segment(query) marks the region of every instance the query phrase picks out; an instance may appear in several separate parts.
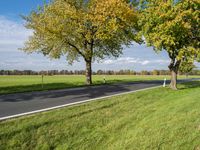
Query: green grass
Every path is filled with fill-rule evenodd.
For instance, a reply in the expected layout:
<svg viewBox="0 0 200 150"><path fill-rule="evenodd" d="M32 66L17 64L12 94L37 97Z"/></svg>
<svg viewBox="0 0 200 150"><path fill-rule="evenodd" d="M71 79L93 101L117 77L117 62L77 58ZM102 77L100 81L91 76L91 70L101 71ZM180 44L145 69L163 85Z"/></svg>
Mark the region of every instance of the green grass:
<svg viewBox="0 0 200 150"><path fill-rule="evenodd" d="M200 146L200 81L196 81L196 82L181 84L178 91L173 91L167 88L159 88L105 99L84 104L38 114L26 117L23 117L6 121L0 122L0 149L4 150L9 149L21 150L44 149L52 149L63 150L67 149L71 150L75 149L82 150L100 150L109 149L120 150L124 149L149 150L153 149L174 150L199 150Z"/></svg>
<svg viewBox="0 0 200 150"><path fill-rule="evenodd" d="M42 89L41 80L42 82L41 76L0 76L0 94L4 94L21 92L38 91L45 90L60 89L67 88L84 86L85 84L85 76L81 75L72 75L64 76L60 75L62 76L45 76L44 79L44 86ZM169 76L144 76L118 75L108 75L107 77L106 75L107 84L122 82L139 81L146 80L162 80L166 77L169 79ZM98 85L103 84L103 77L105 76L95 75L93 78L94 85ZM179 78L185 78L185 76L183 76Z"/></svg>

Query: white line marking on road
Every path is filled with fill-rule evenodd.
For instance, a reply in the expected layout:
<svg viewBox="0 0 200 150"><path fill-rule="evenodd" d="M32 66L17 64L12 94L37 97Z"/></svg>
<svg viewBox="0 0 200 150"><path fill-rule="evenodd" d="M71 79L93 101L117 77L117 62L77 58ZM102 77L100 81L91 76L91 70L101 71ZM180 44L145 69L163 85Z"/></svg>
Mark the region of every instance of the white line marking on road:
<svg viewBox="0 0 200 150"><path fill-rule="evenodd" d="M103 99L112 97L117 96L128 94L137 92L142 91L148 90L150 89L154 89L162 86L160 85L158 86L157 86L141 89L132 91L120 93L107 96L104 96L96 98L85 100L71 103L67 104L59 105L60 106L51 107L43 109L32 111L24 113L16 114L17 115L12 115L0 118L0 121L6 120L8 119L20 117L22 116L29 115L42 112L49 111L55 109L57 109L65 107L79 104L83 104L84 103L93 101Z"/></svg>

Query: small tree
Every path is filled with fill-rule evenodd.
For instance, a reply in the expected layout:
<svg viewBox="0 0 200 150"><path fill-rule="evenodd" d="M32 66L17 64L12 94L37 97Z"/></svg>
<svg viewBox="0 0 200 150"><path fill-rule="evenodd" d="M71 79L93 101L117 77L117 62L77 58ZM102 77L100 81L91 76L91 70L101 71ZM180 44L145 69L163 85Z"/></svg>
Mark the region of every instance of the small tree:
<svg viewBox="0 0 200 150"><path fill-rule="evenodd" d="M195 68L197 67L193 64L195 63L191 61L191 62L182 61L180 65L179 70L180 72L186 74L186 77L188 77L188 74Z"/></svg>
<svg viewBox="0 0 200 150"><path fill-rule="evenodd" d="M92 71L92 61L101 59L112 56L117 57L122 53L123 46L127 46L130 45L132 40L136 40L135 36L137 32L136 21L137 23L137 14L135 10L129 5L127 0L79 0L54 0L47 4L37 10L32 12L28 17L23 17L26 21L26 28L33 30L33 34L25 44L25 47L22 49L26 52L38 52L48 56L51 58L59 58L64 55L66 56L69 63L72 64L76 60L78 61L80 57L85 61L86 65L86 82L88 85L92 84L92 77L91 79Z"/></svg>
<svg viewBox="0 0 200 150"><path fill-rule="evenodd" d="M170 86L172 89L176 89L177 75L180 65L183 60L194 60L198 57L200 49L200 10L200 0L178 0L180 1L174 0L142 0L142 5L140 6L141 14L140 18L139 23L142 29L142 33L146 41L148 46L153 46L155 51L160 51L165 50L168 54L171 61L169 65L169 68L171 72L171 82Z"/></svg>
<svg viewBox="0 0 200 150"><path fill-rule="evenodd" d="M152 74L155 75L159 75L159 71L157 70L153 70Z"/></svg>

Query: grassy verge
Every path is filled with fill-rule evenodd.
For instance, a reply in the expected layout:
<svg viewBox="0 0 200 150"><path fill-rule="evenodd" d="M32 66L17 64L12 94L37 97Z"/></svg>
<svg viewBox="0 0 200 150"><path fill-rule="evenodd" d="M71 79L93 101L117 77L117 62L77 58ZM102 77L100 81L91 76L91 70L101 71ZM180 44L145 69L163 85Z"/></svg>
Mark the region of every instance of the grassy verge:
<svg viewBox="0 0 200 150"><path fill-rule="evenodd" d="M42 83L41 85L42 80L41 76L0 76L0 94L16 93L21 92L40 91L44 90L61 89L67 88L84 86L85 84L85 76L77 75L70 75L66 76L45 76L44 79L44 85L42 89ZM121 82L141 81L148 80L163 80L165 77L169 79L169 76L143 76L123 75L109 75L104 77L106 77L106 83L109 84ZM103 80L104 76L98 75L94 75L93 78L94 85L98 85L105 84ZM181 76L178 78L185 78L185 76Z"/></svg>
<svg viewBox="0 0 200 150"><path fill-rule="evenodd" d="M191 150L200 148L200 91L200 81L178 85L181 90L173 91L167 88L159 88L115 97L80 105L38 114L31 116L0 122L0 149L13 149L17 150L40 149L58 149L62 150L67 149L85 149L89 150L104 149L136 149L140 150L151 149L180 149Z"/></svg>

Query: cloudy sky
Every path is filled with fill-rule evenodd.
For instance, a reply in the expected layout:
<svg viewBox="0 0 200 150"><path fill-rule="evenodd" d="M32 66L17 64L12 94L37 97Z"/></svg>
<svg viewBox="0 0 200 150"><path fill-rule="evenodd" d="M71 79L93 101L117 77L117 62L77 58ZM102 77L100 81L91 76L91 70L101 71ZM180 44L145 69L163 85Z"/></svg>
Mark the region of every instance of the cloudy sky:
<svg viewBox="0 0 200 150"><path fill-rule="evenodd" d="M39 54L34 53L29 55L17 49L23 47L24 42L32 33L32 32L24 28L24 23L20 16L21 15L26 15L30 13L34 9L38 6L42 4L44 0L1 0L0 3L0 69L13 69L24 70L28 69L37 70L48 70L52 69L63 70L61 69L73 70L77 69L80 70L85 68L84 62L82 61L75 63L71 66L67 64L65 57L64 57L59 60L52 60ZM96 70L100 69L105 70L111 69L112 70L128 69L140 71L141 70L166 69L169 62L169 60L165 52L158 53L160 54L155 53L151 47L147 47L144 45L133 44L131 47L124 49L124 53L120 58L116 59L107 59L100 62L93 62L93 69Z"/></svg>

